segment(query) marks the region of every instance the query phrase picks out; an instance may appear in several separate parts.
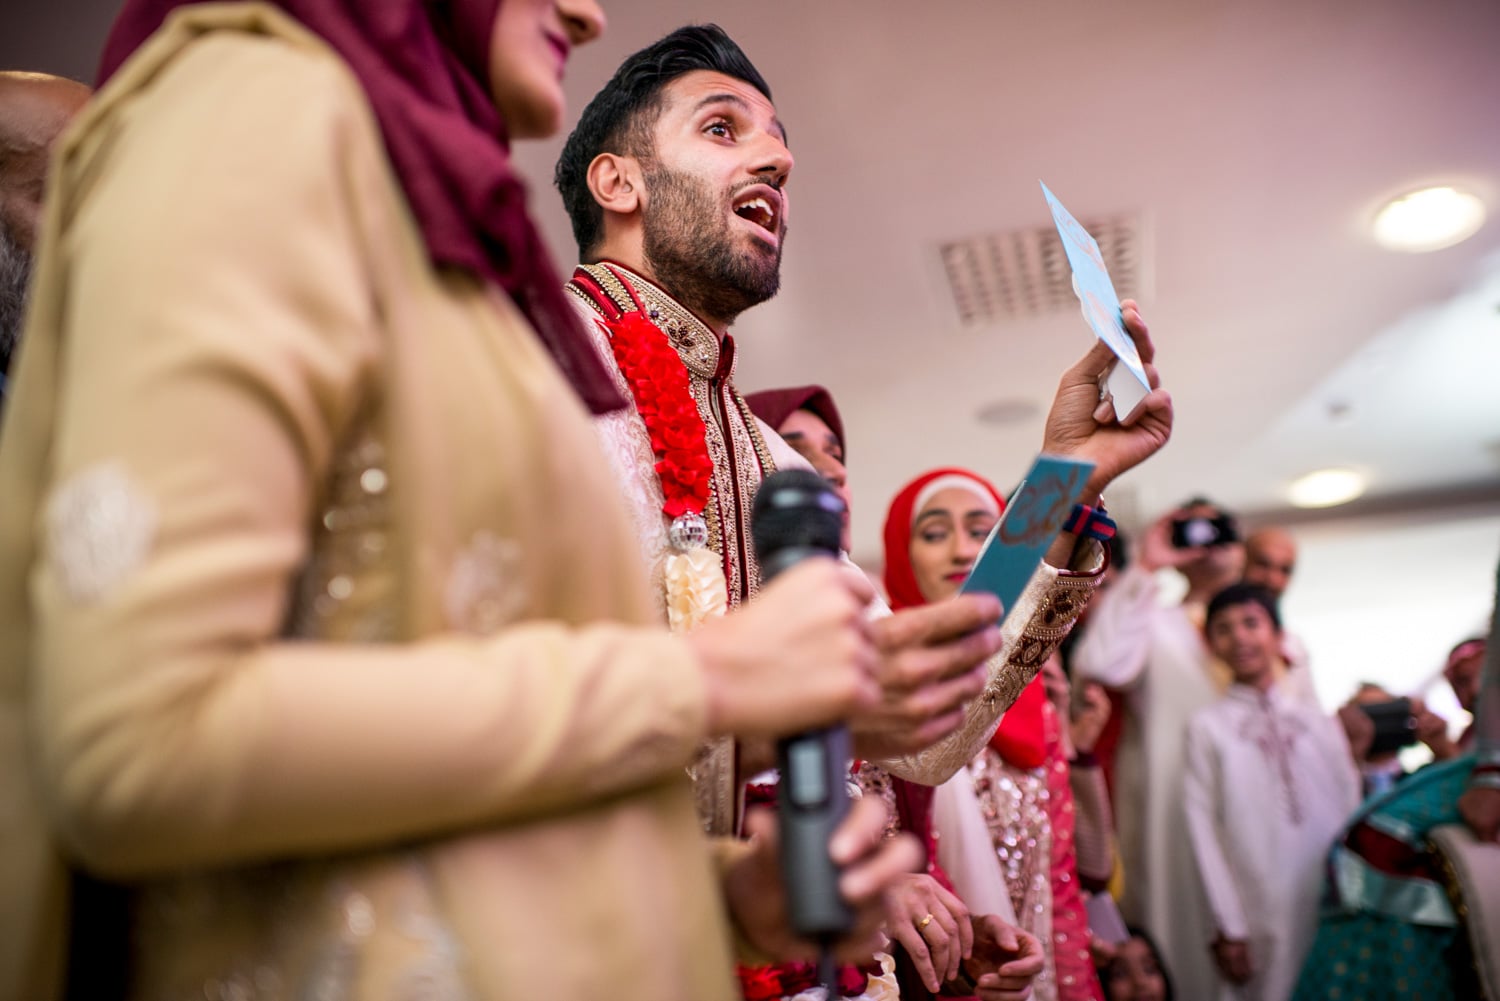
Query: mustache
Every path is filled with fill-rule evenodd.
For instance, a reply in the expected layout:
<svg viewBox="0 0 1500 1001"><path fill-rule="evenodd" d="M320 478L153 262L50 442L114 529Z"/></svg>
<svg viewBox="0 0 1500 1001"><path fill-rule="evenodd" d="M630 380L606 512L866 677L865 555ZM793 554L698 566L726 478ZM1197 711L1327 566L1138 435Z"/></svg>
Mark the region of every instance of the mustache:
<svg viewBox="0 0 1500 1001"><path fill-rule="evenodd" d="M779 193L785 185L787 180L785 177L780 177L773 173L758 175L730 187L729 195L732 199L745 189L760 185L768 186Z"/></svg>

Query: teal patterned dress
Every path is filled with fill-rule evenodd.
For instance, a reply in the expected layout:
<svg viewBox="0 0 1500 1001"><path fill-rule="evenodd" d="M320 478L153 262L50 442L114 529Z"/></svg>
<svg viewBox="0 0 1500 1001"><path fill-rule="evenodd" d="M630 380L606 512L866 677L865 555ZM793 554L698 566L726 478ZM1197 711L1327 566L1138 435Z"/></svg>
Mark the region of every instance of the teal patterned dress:
<svg viewBox="0 0 1500 1001"><path fill-rule="evenodd" d="M1316 935L1292 1001L1472 1001L1480 997L1466 936L1458 922L1426 836L1436 825L1461 822L1456 803L1470 783L1500 788L1500 613L1497 609L1487 647L1482 690L1475 713L1475 753L1426 768L1363 804L1329 854L1323 910Z"/></svg>

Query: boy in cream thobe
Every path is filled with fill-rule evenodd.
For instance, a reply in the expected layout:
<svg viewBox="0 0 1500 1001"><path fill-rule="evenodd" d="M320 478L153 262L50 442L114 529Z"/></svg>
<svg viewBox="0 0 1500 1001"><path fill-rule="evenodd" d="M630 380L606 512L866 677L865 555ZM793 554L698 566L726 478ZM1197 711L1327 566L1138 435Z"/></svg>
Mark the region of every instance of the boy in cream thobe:
<svg viewBox="0 0 1500 1001"><path fill-rule="evenodd" d="M1314 932L1323 860L1338 832L1359 802L1359 779L1343 732L1333 720L1283 691L1273 671L1282 636L1274 599L1264 589L1240 583L1220 592L1209 603L1204 628L1213 653L1233 668L1234 682L1221 700L1196 714L1189 725L1184 796L1190 839L1217 930L1210 947L1222 978L1216 996L1227 1001L1284 1001L1289 997Z"/></svg>

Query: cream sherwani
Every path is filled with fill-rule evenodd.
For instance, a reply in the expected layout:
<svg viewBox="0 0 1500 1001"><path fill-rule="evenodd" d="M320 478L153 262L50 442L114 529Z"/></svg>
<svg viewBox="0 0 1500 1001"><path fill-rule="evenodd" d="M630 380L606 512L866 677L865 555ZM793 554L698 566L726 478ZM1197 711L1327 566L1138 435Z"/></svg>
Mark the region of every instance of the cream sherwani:
<svg viewBox="0 0 1500 1001"><path fill-rule="evenodd" d="M761 479L779 467L807 468L806 462L770 428L752 415L733 385L735 343L719 336L664 290L622 266L607 262L579 267L568 286L581 317L594 332L601 354L618 375L609 341L608 320L638 309L663 331L686 367L714 466L714 489L706 512L713 548L723 560L731 608L754 595L759 586L759 570L748 542L750 504ZM1080 567L1061 571L1041 562L1002 628L1006 646L989 664L986 690L968 705L964 723L954 734L918 754L878 763L891 773L923 784L940 785L954 775L988 742L1005 710L1071 628L1096 587L1103 564L1103 550L1093 542L1081 548ZM668 552L668 521L662 511L663 496L647 429L638 412L629 409L597 418L598 432L633 516L652 586L664 608L663 564ZM740 807L734 748L727 740L707 749L694 768L700 813L709 832L726 835L737 831ZM622 376L617 378L621 391L630 392ZM873 614L889 614L882 602Z"/></svg>
<svg viewBox="0 0 1500 1001"><path fill-rule="evenodd" d="M634 538L586 414L509 300L463 275L434 269L387 161L372 113L351 72L324 44L272 9L242 4L185 7L106 87L64 140L47 210L33 309L0 444L0 680L3 686L4 935L0 935L0 996L44 1000L55 987L64 885L58 850L132 889L133 974L120 993L156 1000L217 998L720 999L732 996L730 937L685 768L706 733L703 682L686 648L657 625Z"/></svg>
<svg viewBox="0 0 1500 1001"><path fill-rule="evenodd" d="M1216 926L1224 937L1248 942L1255 977L1242 987L1221 982L1217 996L1224 1001L1285 1001L1290 995L1315 931L1324 862L1332 843L1359 803L1360 781L1343 731L1333 719L1276 686L1266 693L1234 684L1224 698L1193 716L1187 735L1185 797L1189 835Z"/></svg>

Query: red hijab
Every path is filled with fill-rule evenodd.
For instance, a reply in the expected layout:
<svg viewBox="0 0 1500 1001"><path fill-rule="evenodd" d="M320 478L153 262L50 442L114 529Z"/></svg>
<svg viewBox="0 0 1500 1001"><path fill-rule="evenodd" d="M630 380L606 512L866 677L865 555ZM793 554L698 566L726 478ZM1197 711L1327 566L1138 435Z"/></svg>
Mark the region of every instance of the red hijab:
<svg viewBox="0 0 1500 1001"><path fill-rule="evenodd" d="M910 545L914 520L921 513L916 507L927 487L938 480L951 478L966 481L977 495L991 499L999 512L1004 510L1005 501L989 481L967 469L949 467L932 470L918 477L901 489L890 505L884 527L884 583L893 609L919 606L928 603L919 588L910 557ZM1044 706L1047 699L1042 679L1039 674L1021 693L1003 717L989 745L1008 763L1019 768L1034 768L1045 762Z"/></svg>
<svg viewBox="0 0 1500 1001"><path fill-rule="evenodd" d="M525 188L511 166L507 128L489 93L489 44L502 0L274 0L273 4L320 37L342 57L360 83L377 117L387 152L435 265L455 267L501 286L524 313L542 342L585 403L597 414L625 405L563 295L562 285L527 210ZM107 40L99 74L101 86L161 25L172 11L201 0L126 0Z"/></svg>

